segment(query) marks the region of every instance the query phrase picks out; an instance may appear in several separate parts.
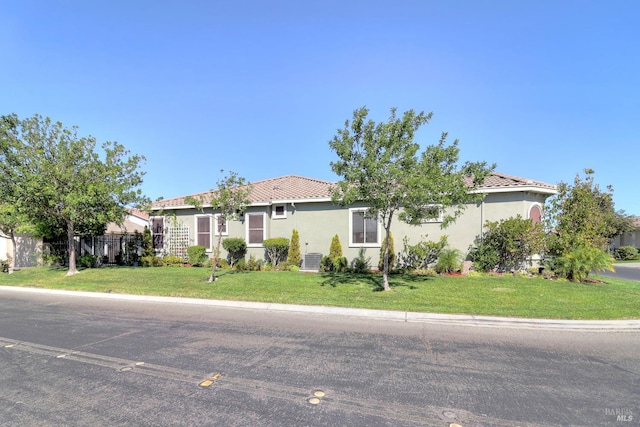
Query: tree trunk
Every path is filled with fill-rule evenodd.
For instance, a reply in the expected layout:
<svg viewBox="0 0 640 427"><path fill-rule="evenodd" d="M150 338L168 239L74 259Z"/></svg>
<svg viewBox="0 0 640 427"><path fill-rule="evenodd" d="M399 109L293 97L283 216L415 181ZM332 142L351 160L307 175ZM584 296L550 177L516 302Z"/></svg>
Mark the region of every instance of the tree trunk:
<svg viewBox="0 0 640 427"><path fill-rule="evenodd" d="M390 224L389 220L389 226L385 228L385 235L386 233L385 242L385 248L383 258L384 258L383 263L383 287L385 291L390 291L389 278L388 280L389 272L389 246Z"/></svg>
<svg viewBox="0 0 640 427"><path fill-rule="evenodd" d="M70 221L67 226L68 247L69 257L69 266L68 271L65 275L70 276L78 273L76 267L76 256L74 236L75 233L73 221Z"/></svg>
<svg viewBox="0 0 640 427"><path fill-rule="evenodd" d="M216 249L214 252L214 257L212 269L211 274L208 280L209 283L216 281L217 279L215 276L216 269L217 265L217 260L219 256L222 237L222 234L219 229L218 235L218 239Z"/></svg>

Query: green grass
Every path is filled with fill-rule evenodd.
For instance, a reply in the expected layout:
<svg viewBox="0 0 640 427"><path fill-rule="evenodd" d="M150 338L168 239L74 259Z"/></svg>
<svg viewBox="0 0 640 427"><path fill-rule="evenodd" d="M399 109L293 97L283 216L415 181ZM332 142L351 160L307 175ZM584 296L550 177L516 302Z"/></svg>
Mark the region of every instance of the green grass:
<svg viewBox="0 0 640 427"><path fill-rule="evenodd" d="M404 275L390 275L391 292L383 292L381 284L382 276L378 274L311 274L295 272L246 272L222 271L219 280L214 283L206 283L209 270L200 268L132 268L120 267L84 270L75 276L65 277L66 270L58 268L38 267L0 275L0 285L132 294L315 305L439 313L510 316L529 318L572 319L640 319L640 283L599 277L603 283L575 283L522 277L502 276L463 277Z"/></svg>

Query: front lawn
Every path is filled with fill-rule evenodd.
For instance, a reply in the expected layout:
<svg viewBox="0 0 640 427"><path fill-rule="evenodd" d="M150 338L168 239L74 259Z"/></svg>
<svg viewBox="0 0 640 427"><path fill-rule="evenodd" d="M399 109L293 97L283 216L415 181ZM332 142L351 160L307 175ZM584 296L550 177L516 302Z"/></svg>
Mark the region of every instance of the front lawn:
<svg viewBox="0 0 640 427"><path fill-rule="evenodd" d="M205 282L210 270L199 268L171 267L154 268L114 267L84 270L75 276L65 277L66 270L58 268L38 267L0 275L0 285L149 295L332 306L422 312L562 319L625 319L640 318L640 283L600 277L603 283L577 283L511 276L454 277L444 276L390 275L391 292L381 291L382 276L378 274L344 274L285 272L249 272L221 271L220 279L214 283Z"/></svg>

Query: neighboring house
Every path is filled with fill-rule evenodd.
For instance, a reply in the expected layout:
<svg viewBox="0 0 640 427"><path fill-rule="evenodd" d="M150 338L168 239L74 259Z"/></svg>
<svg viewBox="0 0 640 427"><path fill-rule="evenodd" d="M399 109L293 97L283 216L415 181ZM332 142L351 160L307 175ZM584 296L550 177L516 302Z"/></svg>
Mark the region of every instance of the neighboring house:
<svg viewBox="0 0 640 427"><path fill-rule="evenodd" d="M636 248L640 248L640 216L633 217L633 223L635 227L635 230L630 232L625 233L614 238L611 245L611 249L616 249L620 247L627 246L631 246Z"/></svg>
<svg viewBox="0 0 640 427"><path fill-rule="evenodd" d="M121 225L114 223L108 223L105 232L103 236L88 237L80 239L80 255L85 254L95 255L101 257L102 264L113 264L118 263L119 257L125 250L126 244L132 239L136 232L142 234L145 226L149 225L149 214L145 212L135 209L128 209L129 213Z"/></svg>
<svg viewBox="0 0 640 427"><path fill-rule="evenodd" d="M41 263L42 246L42 238L35 238L22 234L15 235L15 244L16 248L15 255L15 259L13 264L13 268L19 268L30 267L38 265ZM7 236L0 232L0 259L7 260L11 260L14 255L14 244L10 236Z"/></svg>
<svg viewBox="0 0 640 427"><path fill-rule="evenodd" d="M367 251L366 256L371 258L371 266L377 266L384 231L379 221L367 218L363 214L367 206L361 202L345 208L331 202L331 190L335 183L293 175L252 182L251 204L238 220L220 226L223 237L240 237L246 240L249 254L259 259L265 259L263 243L265 239L279 237L291 238L293 228L298 230L303 257L307 254L328 254L332 236L338 235L343 248L343 254L350 261L358 256L359 248L364 247ZM497 221L518 215L540 222L546 198L556 193L556 186L544 183L494 172L484 183L479 191L487 194L483 202L469 205L456 222L445 229L440 229L441 221L437 219L428 221L419 226L411 226L398 220L397 215L391 228L396 252L402 251L404 237L412 244L427 240L437 241L443 235L447 235L450 247L459 249L466 254L470 246L482 232L485 221ZM153 204L150 222L155 248L158 253L184 255L188 246L201 244L211 253L217 239L217 217L215 211L207 207L204 214L185 202L186 196L158 201ZM207 195L209 191L191 196Z"/></svg>

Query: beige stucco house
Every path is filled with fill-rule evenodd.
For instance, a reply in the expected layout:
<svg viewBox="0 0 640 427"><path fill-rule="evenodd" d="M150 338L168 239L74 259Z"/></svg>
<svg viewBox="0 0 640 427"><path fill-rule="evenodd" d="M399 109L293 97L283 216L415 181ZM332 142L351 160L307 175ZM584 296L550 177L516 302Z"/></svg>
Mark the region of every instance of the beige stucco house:
<svg viewBox="0 0 640 427"><path fill-rule="evenodd" d="M247 243L248 254L260 259L265 259L263 241L268 238L283 237L290 238L293 229L299 230L301 254L328 254L332 236L338 235L342 245L344 256L350 261L357 256L361 247L365 247L372 266L377 266L384 230L379 222L364 217L363 212L367 207L363 203L345 207L339 206L331 202L331 189L335 183L294 175L288 175L252 183L251 204L239 219L221 226L223 239L227 237L243 237ZM494 172L484 183L478 191L487 194L483 202L469 205L460 218L446 229L441 229L441 222L437 220L428 221L419 226L410 226L396 219L391 228L395 243L396 252L402 249L403 238L407 236L411 245L423 240L437 241L442 235L447 235L450 247L459 249L466 254L470 246L483 231L483 225L487 221L497 221L518 215L540 221L545 200L556 192L555 186L541 182ZM184 254L188 246L199 244L205 246L210 254L217 240L216 211L207 206L204 213L185 202L186 196L158 201L153 204L150 222L156 250L160 253ZM197 198L207 192L191 195Z"/></svg>
<svg viewBox="0 0 640 427"><path fill-rule="evenodd" d="M16 235L14 239L0 232L0 260L10 260L11 269L15 269L35 266L41 263L42 245L42 239L33 237L23 234ZM15 260L14 257L14 246L15 248Z"/></svg>

